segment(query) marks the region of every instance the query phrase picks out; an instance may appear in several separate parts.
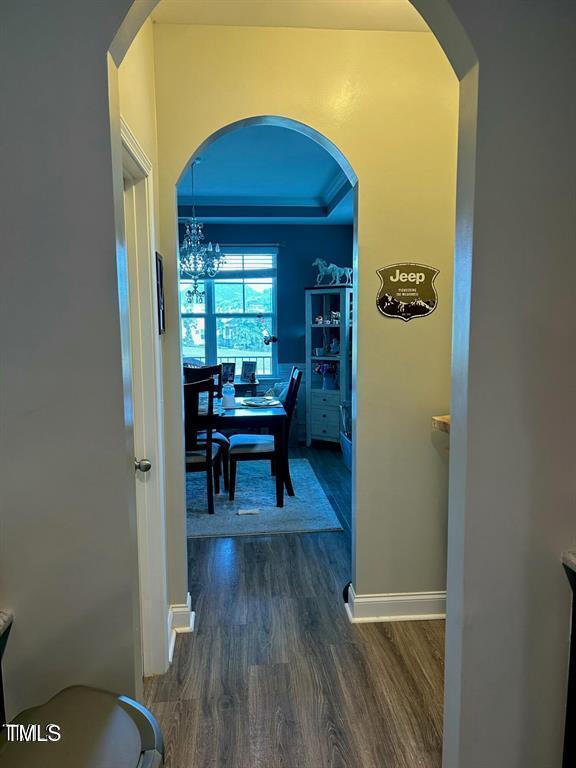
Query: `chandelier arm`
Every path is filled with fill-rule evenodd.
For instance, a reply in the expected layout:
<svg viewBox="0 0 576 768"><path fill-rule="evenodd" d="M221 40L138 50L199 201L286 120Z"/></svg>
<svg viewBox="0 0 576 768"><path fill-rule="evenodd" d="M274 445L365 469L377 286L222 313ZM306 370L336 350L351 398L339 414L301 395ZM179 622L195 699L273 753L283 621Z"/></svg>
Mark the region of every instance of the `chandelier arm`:
<svg viewBox="0 0 576 768"><path fill-rule="evenodd" d="M192 218L186 225L185 233L179 250L180 274L185 273L192 282L191 298L196 297L199 303L203 303L205 292L199 290L198 283L202 278L214 278L225 262L225 256L221 252L218 242L213 246L211 241L207 245L202 242L205 238L203 231L203 223L198 221L196 216L194 186L194 166L201 160L197 157L191 164L191 184Z"/></svg>

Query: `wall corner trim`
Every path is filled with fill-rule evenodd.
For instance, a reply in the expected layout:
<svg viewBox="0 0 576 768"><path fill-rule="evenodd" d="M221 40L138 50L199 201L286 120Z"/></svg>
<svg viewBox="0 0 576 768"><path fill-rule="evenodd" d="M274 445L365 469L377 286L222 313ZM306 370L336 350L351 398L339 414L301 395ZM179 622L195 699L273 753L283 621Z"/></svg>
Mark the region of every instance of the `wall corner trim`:
<svg viewBox="0 0 576 768"><path fill-rule="evenodd" d="M446 591L410 593L397 593L357 595L354 590L353 586L350 586L346 612L351 623L363 623L444 619L446 615Z"/></svg>
<svg viewBox="0 0 576 768"><path fill-rule="evenodd" d="M168 628L170 640L169 645L169 663L172 663L176 637L177 633L189 633L194 631L195 619L195 612L191 610L191 598L190 593L187 593L186 603L170 605L168 611Z"/></svg>
<svg viewBox="0 0 576 768"><path fill-rule="evenodd" d="M121 139L124 146L140 166L143 172L147 176L151 176L153 172L153 167L151 162L142 148L136 136L122 115L121 114L120 119Z"/></svg>

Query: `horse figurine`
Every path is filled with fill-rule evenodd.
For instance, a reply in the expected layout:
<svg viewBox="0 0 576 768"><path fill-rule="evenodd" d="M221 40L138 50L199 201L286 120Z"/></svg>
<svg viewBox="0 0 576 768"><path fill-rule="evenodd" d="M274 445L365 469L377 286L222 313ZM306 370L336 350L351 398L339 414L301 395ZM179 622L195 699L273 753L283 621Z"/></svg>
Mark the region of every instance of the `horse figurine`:
<svg viewBox="0 0 576 768"><path fill-rule="evenodd" d="M352 285L352 276L353 270L349 267L340 267L332 263L328 264L325 260L318 258L312 263L312 267L318 267L318 273L316 281L317 286L321 285L324 278L327 274L331 279L328 285Z"/></svg>

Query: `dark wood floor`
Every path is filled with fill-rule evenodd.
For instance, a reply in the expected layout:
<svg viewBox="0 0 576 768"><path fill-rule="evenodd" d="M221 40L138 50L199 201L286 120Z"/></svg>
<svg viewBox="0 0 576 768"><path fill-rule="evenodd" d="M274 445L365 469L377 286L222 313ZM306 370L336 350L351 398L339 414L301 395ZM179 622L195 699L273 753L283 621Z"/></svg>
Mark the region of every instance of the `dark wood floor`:
<svg viewBox="0 0 576 768"><path fill-rule="evenodd" d="M351 529L351 474L344 464L339 447L328 444L324 445L315 443L310 448L302 447L291 448L291 455L295 458L304 458L309 461L317 476L329 500L346 532L350 535Z"/></svg>
<svg viewBox="0 0 576 768"><path fill-rule="evenodd" d="M340 593L350 574L349 531L338 533L304 534L189 540L190 588L197 621L195 633L178 637L173 665L166 675L146 681L146 702L160 721L166 744L166 768L440 768L441 760L443 665L443 622L427 622L351 625L346 617ZM344 479L327 469L338 456L304 450L339 515L345 518L346 493Z"/></svg>

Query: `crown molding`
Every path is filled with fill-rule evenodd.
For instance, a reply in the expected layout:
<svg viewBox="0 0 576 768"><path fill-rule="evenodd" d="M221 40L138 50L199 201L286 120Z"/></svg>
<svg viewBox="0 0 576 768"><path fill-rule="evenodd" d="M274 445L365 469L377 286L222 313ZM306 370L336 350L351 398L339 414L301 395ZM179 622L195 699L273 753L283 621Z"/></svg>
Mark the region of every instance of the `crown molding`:
<svg viewBox="0 0 576 768"><path fill-rule="evenodd" d="M270 206L277 207L282 207L286 206L295 207L321 207L325 205L325 197L305 197L255 196L237 195L233 196L205 195L194 195L194 203L196 207L211 207L215 206L236 207L266 207ZM178 206L192 206L192 197L188 194L184 194L178 193Z"/></svg>
<svg viewBox="0 0 576 768"><path fill-rule="evenodd" d="M343 184L348 184L350 188L350 183L345 174L339 166L334 175L328 184L325 186L322 198L324 205L329 206L330 202L336 194L338 194Z"/></svg>
<svg viewBox="0 0 576 768"><path fill-rule="evenodd" d="M245 205L201 205L195 204L196 217L201 220L227 218L255 218L259 219L280 218L325 218L329 215L327 208L323 205L306 206L298 205ZM178 204L178 218L192 218L192 206Z"/></svg>

